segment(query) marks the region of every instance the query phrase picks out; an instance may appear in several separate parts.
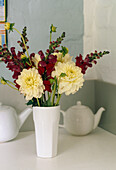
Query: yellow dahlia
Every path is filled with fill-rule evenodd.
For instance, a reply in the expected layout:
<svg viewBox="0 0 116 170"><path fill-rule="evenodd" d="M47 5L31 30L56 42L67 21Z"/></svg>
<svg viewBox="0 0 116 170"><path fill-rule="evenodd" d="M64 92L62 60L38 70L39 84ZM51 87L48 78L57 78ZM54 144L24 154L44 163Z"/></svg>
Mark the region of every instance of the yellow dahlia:
<svg viewBox="0 0 116 170"><path fill-rule="evenodd" d="M17 84L20 85L19 91L26 97L26 100L30 100L34 97L36 98L40 98L42 95L44 88L43 81L40 74L38 73L37 69L33 68L29 68L31 69L26 70L28 69L23 69L23 72L22 70L21 75L19 75L17 80L16 81Z"/></svg>
<svg viewBox="0 0 116 170"><path fill-rule="evenodd" d="M81 68L77 67L74 62L62 63L59 62L58 65L55 66L55 71L52 72L52 76L54 77L56 76L59 82L59 86L58 90L59 94L66 93L64 94L68 95L72 93L73 94L79 90L79 87L80 89L83 85L84 80L83 78L83 74L81 72ZM61 77L60 78L61 73L65 73L65 76Z"/></svg>
<svg viewBox="0 0 116 170"><path fill-rule="evenodd" d="M38 68L38 64L40 60L41 62L41 58L39 54L35 54L35 55L36 56L32 57L32 61L33 61L36 67L37 68Z"/></svg>
<svg viewBox="0 0 116 170"><path fill-rule="evenodd" d="M64 58L63 55L60 51L59 53L54 53L52 54L57 56L57 61L56 65L59 63L57 62L65 63L73 61L72 60L72 55L71 57L69 53L65 54Z"/></svg>

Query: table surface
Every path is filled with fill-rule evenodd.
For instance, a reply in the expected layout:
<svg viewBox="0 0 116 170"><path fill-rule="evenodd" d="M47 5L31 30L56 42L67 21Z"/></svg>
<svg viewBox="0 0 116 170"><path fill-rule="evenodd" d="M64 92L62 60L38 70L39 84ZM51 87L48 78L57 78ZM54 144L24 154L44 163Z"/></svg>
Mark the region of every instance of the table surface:
<svg viewBox="0 0 116 170"><path fill-rule="evenodd" d="M47 159L39 158L36 155L35 142L35 135L33 131L25 132L20 132L16 139L12 141L5 143L0 143L0 170L116 170L116 136L100 128L98 128L95 130L90 134L86 136L72 136L65 131L64 129L60 128L59 131L58 153L57 157Z"/></svg>

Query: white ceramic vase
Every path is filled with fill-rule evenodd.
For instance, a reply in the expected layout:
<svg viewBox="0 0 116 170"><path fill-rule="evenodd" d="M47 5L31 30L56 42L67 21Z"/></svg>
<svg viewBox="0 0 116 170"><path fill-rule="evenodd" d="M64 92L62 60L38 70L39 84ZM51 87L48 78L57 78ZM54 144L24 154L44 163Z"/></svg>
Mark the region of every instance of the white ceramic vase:
<svg viewBox="0 0 116 170"><path fill-rule="evenodd" d="M37 156L43 158L48 158L53 157L57 155L58 135L58 128L60 116L60 106L57 106L53 107L33 107L33 118L35 127L36 145Z"/></svg>

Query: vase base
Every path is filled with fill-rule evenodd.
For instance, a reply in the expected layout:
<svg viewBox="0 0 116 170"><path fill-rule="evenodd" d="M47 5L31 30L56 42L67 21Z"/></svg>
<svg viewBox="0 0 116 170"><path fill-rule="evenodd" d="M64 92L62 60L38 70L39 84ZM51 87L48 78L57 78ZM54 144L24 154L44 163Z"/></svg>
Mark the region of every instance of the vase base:
<svg viewBox="0 0 116 170"><path fill-rule="evenodd" d="M44 155L46 156L41 155L37 155L37 158L46 159L48 159L53 158L57 156L57 154L52 156L48 156Z"/></svg>

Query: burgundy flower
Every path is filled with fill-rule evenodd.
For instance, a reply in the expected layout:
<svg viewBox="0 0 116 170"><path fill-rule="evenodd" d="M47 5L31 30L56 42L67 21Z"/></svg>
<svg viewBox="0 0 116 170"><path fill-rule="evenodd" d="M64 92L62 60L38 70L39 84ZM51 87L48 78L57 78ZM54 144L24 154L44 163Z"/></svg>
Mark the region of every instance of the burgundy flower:
<svg viewBox="0 0 116 170"><path fill-rule="evenodd" d="M17 43L21 44L21 41L17 41Z"/></svg>
<svg viewBox="0 0 116 170"><path fill-rule="evenodd" d="M18 51L17 58L18 60L22 60L21 59L22 52Z"/></svg>
<svg viewBox="0 0 116 170"><path fill-rule="evenodd" d="M89 62L88 58L87 57L84 61L82 58L82 55L80 53L80 55L76 57L76 66L80 67L82 69L81 73L82 72L84 75L85 73L86 72L87 68L92 66ZM87 61L88 61L88 62L87 63Z"/></svg>
<svg viewBox="0 0 116 170"><path fill-rule="evenodd" d="M12 77L14 79L18 79L18 77L20 74L20 72L17 72L15 71Z"/></svg>
<svg viewBox="0 0 116 170"><path fill-rule="evenodd" d="M17 80L14 80L15 86L15 87L19 89L20 87L21 86L17 84L16 81Z"/></svg>
<svg viewBox="0 0 116 170"><path fill-rule="evenodd" d="M47 72L47 76L51 76L52 71L54 71L54 64L50 63L48 64L47 64L46 68Z"/></svg>
<svg viewBox="0 0 116 170"><path fill-rule="evenodd" d="M54 52L59 53L59 50L55 50Z"/></svg>
<svg viewBox="0 0 116 170"><path fill-rule="evenodd" d="M7 48L6 44L3 44L3 48Z"/></svg>
<svg viewBox="0 0 116 170"><path fill-rule="evenodd" d="M93 60L94 64L97 64L97 61L95 60Z"/></svg>
<svg viewBox="0 0 116 170"><path fill-rule="evenodd" d="M43 53L41 49L38 53L40 55L41 59L41 60L45 59L44 53Z"/></svg>
<svg viewBox="0 0 116 170"><path fill-rule="evenodd" d="M11 47L11 51L12 53L15 52L15 47Z"/></svg>
<svg viewBox="0 0 116 170"><path fill-rule="evenodd" d="M92 63L96 64L97 63L96 59L101 59L99 58L106 54L109 54L109 52L107 51L102 52L104 53L100 52L98 54L96 50L94 53L87 54L84 60L82 59L82 55L77 56L76 59L76 66L80 67L82 69L81 73L82 72L84 75L88 67L92 67Z"/></svg>
<svg viewBox="0 0 116 170"><path fill-rule="evenodd" d="M38 71L41 76L44 72L45 70L45 68L44 67L38 66Z"/></svg>
<svg viewBox="0 0 116 170"><path fill-rule="evenodd" d="M76 60L76 66L78 66L82 65L83 61L84 62L82 58L82 55L81 54L75 58Z"/></svg>
<svg viewBox="0 0 116 170"><path fill-rule="evenodd" d="M45 91L52 92L51 89L51 85L49 80L44 80L43 83L45 87Z"/></svg>
<svg viewBox="0 0 116 170"><path fill-rule="evenodd" d="M9 61L6 67L10 70L13 71L13 69L15 66L14 62L12 61L13 60Z"/></svg>
<svg viewBox="0 0 116 170"><path fill-rule="evenodd" d="M38 65L43 66L41 67L46 67L46 65L47 65L45 61L39 61Z"/></svg>
<svg viewBox="0 0 116 170"><path fill-rule="evenodd" d="M46 53L49 53L51 51L48 49L47 48Z"/></svg>
<svg viewBox="0 0 116 170"><path fill-rule="evenodd" d="M55 46L51 47L55 50L56 47Z"/></svg>
<svg viewBox="0 0 116 170"><path fill-rule="evenodd" d="M20 74L21 70L20 66L16 65L12 68L12 71L19 72Z"/></svg>
<svg viewBox="0 0 116 170"><path fill-rule="evenodd" d="M55 64L57 60L57 56L55 55L49 55L48 58L48 62L51 63Z"/></svg>
<svg viewBox="0 0 116 170"><path fill-rule="evenodd" d="M35 56L35 53L31 53L30 55L30 59L33 59L31 58Z"/></svg>

